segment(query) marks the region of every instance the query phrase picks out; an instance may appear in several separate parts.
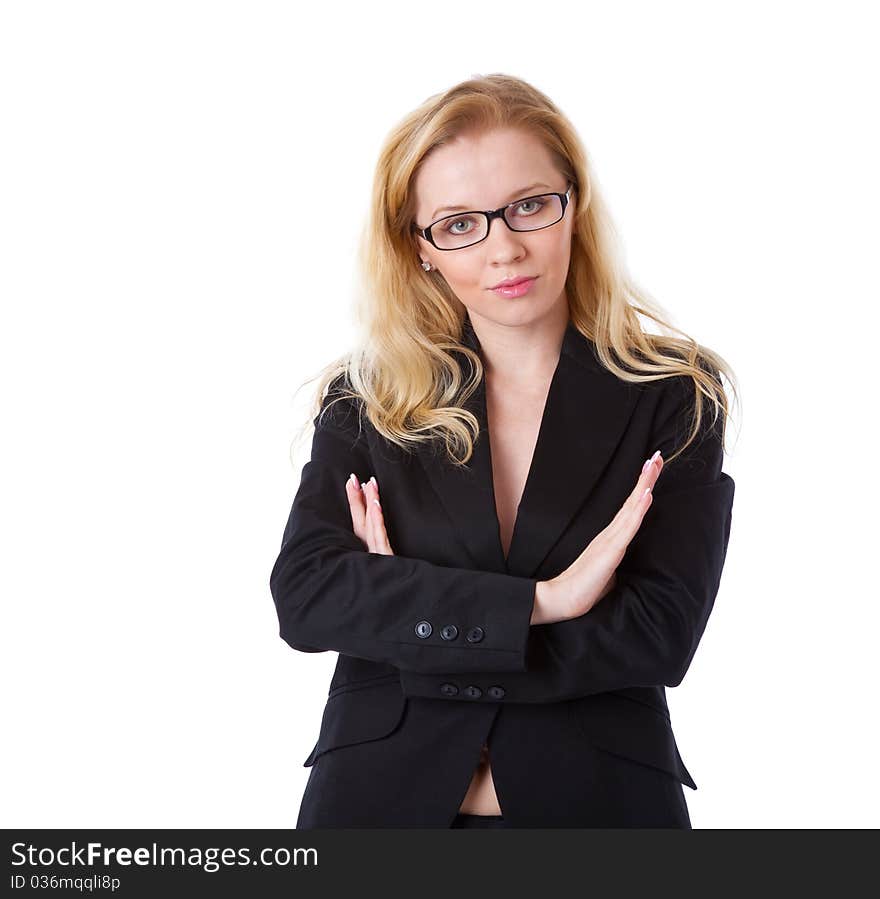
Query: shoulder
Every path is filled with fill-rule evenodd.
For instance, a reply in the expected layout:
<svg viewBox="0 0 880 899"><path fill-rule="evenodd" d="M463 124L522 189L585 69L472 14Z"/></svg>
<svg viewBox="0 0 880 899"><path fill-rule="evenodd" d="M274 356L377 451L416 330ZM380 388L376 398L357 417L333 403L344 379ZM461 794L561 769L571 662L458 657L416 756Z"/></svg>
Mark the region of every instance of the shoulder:
<svg viewBox="0 0 880 899"><path fill-rule="evenodd" d="M360 430L360 426L363 408L363 401L352 388L347 373L343 372L334 377L326 386L321 397L319 411L313 421L316 430L329 427L347 432Z"/></svg>
<svg viewBox="0 0 880 899"><path fill-rule="evenodd" d="M668 487L675 480L702 482L715 481L720 475L724 452L725 411L711 399L703 394L694 377L688 374L674 376L661 381L653 428L653 440L664 448L664 459L671 462L668 471L663 471ZM708 364L701 363L701 368L720 385L719 374Z"/></svg>
<svg viewBox="0 0 880 899"><path fill-rule="evenodd" d="M365 426L366 415L361 415L361 403L351 390L346 378L342 375L334 378L325 386L320 401L318 414L313 418L314 432L312 440L311 462L343 468L360 473L369 467L370 448Z"/></svg>
<svg viewBox="0 0 880 899"><path fill-rule="evenodd" d="M687 417L690 421L694 419L700 406L704 412L711 412L712 404L701 390L698 378L688 373L681 373L651 381L659 419L664 419L672 416ZM719 369L703 356L697 358L697 365L712 384L713 391L723 394L723 386Z"/></svg>
<svg viewBox="0 0 880 899"><path fill-rule="evenodd" d="M344 372L335 376L325 385L320 400L318 413L314 418L313 457L340 452L370 455L370 443L367 432L368 419L365 413L363 400L353 390L347 374Z"/></svg>

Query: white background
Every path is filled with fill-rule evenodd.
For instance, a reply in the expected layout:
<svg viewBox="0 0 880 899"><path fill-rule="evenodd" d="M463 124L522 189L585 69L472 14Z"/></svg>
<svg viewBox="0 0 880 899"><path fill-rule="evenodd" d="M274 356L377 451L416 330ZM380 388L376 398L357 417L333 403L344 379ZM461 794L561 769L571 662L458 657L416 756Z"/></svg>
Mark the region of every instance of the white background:
<svg viewBox="0 0 880 899"><path fill-rule="evenodd" d="M355 252L380 141L406 111L465 77L499 71L524 77L551 96L578 127L623 240L631 272L684 330L731 362L743 387L724 466L737 482L731 543L715 611L683 685L668 694L677 743L700 789L685 791L695 827L867 827L878 822L876 525L877 225L876 43L864 3L441 3L326 4L151 2L5 3L0 14L0 288L2 292L2 566L3 790L0 827L293 827L336 655L296 653L281 640L268 582L308 444L287 454L311 399L305 381L350 346Z"/></svg>

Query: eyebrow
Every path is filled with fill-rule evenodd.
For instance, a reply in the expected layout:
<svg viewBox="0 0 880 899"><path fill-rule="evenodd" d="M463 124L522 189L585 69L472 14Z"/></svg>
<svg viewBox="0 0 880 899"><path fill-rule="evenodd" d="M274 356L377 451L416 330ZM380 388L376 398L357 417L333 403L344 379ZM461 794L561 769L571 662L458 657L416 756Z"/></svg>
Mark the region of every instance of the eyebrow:
<svg viewBox="0 0 880 899"><path fill-rule="evenodd" d="M509 196L511 202L516 199L524 196L536 188L544 187L550 189L550 185L541 182L537 182L512 192ZM475 211L473 207L463 206L446 206L440 207L432 213L431 220L434 221L441 212Z"/></svg>

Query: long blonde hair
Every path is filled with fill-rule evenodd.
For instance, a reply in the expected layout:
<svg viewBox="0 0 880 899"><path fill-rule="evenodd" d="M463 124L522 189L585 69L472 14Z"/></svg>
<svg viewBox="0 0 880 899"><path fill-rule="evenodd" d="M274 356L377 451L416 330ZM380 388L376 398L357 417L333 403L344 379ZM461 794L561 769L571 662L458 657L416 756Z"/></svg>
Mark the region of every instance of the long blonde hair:
<svg viewBox="0 0 880 899"><path fill-rule="evenodd" d="M440 274L422 270L417 239L410 229L415 217L414 179L428 154L464 133L503 127L524 128L545 143L561 174L576 185L570 265L565 286L571 323L594 344L601 363L618 377L635 382L685 375L693 378L695 401L689 438L667 462L679 455L701 431L704 401L712 407L713 427L720 416L722 441L730 409L720 377L723 373L737 395L735 377L726 360L665 321L661 307L636 286L625 272L614 226L602 200L582 143L571 123L545 94L517 77L497 73L471 78L427 99L395 125L382 146L376 166L369 213L358 252L361 292L356 312L362 335L358 345L305 383L320 378L310 420L339 400L354 399L375 429L388 440L405 449L441 437L452 464L466 464L480 429L476 417L461 406L479 384L483 374L480 356L460 342L467 311ZM648 333L641 328L639 314L680 336ZM468 357L472 369L465 373L458 358Z"/></svg>

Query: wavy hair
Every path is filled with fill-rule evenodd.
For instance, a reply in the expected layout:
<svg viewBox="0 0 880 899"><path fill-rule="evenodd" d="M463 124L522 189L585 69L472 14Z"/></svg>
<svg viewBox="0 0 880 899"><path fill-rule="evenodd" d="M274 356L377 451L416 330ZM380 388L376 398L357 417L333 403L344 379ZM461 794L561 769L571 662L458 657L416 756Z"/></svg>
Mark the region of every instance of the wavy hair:
<svg viewBox="0 0 880 899"><path fill-rule="evenodd" d="M431 97L399 121L384 140L376 165L369 212L357 252L361 288L355 312L362 335L356 346L305 383L320 378L310 418L314 421L336 401L354 400L379 434L405 450L423 442L442 439L452 464L467 464L480 429L476 417L462 406L484 377L480 356L460 341L467 310L439 273L422 270L417 239L411 228L415 215L414 180L428 154L463 134L504 127L524 129L544 142L561 174L576 185L570 266L565 284L571 323L594 344L599 361L619 378L636 383L684 375L692 379L695 399L688 439L665 463L682 453L705 426L701 417L711 413L713 428L720 415L722 442L730 409L721 377L722 373L738 396L734 373L723 358L665 321L661 307L633 283L624 268L615 228L601 197L586 152L572 124L546 95L518 77L496 73L473 77ZM667 333L652 334L642 329L639 315L653 322ZM470 361L469 372L461 365L462 356Z"/></svg>

